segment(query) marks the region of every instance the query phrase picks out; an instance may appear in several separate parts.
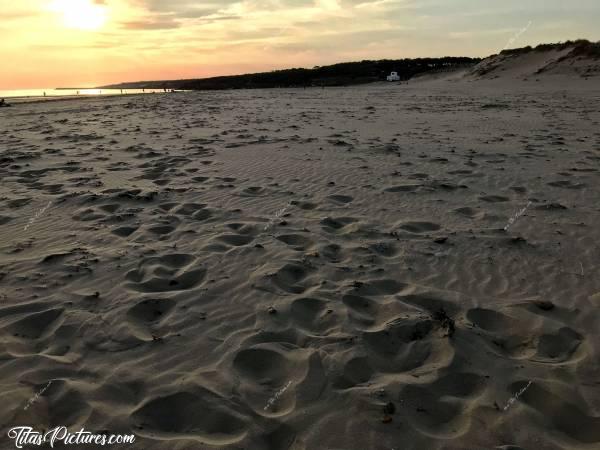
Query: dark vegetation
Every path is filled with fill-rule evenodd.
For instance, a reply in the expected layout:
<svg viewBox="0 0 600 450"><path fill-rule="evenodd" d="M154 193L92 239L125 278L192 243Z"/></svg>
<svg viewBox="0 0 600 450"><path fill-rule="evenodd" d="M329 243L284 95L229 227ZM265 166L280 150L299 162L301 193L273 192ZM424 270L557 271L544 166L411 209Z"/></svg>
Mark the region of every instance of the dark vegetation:
<svg viewBox="0 0 600 450"><path fill-rule="evenodd" d="M520 55L532 52L561 51L569 48L573 48L573 56L584 56L596 58L600 58L600 42L591 42L587 40L581 39L579 40L571 41L567 41L563 43L547 44L541 44L535 47L528 46L521 48L503 50L500 54L503 55Z"/></svg>
<svg viewBox="0 0 600 450"><path fill-rule="evenodd" d="M124 83L101 87L105 89L111 88L118 89L170 89L203 90L238 89L325 86L342 86L367 83L386 80L386 76L395 70L404 81L418 74L443 71L472 66L482 61L478 58L458 57L444 57L442 58L426 58L351 62L325 66L318 66L311 69L298 68L259 73L198 79L136 82Z"/></svg>

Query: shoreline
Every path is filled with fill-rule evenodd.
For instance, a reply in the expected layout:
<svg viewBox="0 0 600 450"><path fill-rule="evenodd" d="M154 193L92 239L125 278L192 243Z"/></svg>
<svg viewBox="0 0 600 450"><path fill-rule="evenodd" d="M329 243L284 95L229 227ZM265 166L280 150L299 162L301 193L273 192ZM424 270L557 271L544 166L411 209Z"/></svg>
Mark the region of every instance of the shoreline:
<svg viewBox="0 0 600 450"><path fill-rule="evenodd" d="M58 96L36 97L4 97L5 101L12 106L19 104L36 104L49 102L97 99L108 98L134 96L172 94L172 92L153 92L149 93L138 93L122 94L118 93L114 94L86 95L72 95ZM176 91L179 92L186 92L184 91Z"/></svg>

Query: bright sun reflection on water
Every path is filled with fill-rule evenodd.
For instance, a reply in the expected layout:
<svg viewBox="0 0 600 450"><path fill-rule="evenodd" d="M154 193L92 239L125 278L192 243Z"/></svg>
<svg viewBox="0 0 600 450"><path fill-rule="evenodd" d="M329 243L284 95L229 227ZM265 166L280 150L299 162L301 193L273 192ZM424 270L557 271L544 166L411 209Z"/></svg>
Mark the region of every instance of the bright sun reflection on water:
<svg viewBox="0 0 600 450"><path fill-rule="evenodd" d="M107 7L93 0L54 0L51 4L51 9L56 12L62 15L65 26L69 28L84 30L98 30L104 26L108 18L108 14Z"/></svg>

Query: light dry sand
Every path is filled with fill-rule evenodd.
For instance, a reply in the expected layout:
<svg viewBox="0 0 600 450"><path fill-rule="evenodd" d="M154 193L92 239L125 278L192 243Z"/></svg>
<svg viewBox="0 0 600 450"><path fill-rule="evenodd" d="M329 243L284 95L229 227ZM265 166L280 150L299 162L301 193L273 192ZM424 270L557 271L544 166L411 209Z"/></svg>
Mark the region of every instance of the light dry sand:
<svg viewBox="0 0 600 450"><path fill-rule="evenodd" d="M600 83L575 79L570 82L429 82L328 89L239 91L91 99L26 105L0 110L0 363L3 430L19 425L136 433L135 449L319 450L504 449L551 450L600 448L600 280L597 273L600 256ZM15 448L4 432L0 448Z"/></svg>

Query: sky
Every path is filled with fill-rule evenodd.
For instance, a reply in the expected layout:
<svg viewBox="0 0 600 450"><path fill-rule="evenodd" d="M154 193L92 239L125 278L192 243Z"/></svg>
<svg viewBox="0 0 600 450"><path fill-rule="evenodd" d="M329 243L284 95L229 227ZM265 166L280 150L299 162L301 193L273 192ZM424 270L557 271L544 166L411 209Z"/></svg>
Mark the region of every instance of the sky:
<svg viewBox="0 0 600 450"><path fill-rule="evenodd" d="M357 0L0 0L0 90L46 87L91 87L115 82L207 77L297 67L306 67L367 59L451 56L488 56L504 49L581 38L600 41L600 0Z"/></svg>

